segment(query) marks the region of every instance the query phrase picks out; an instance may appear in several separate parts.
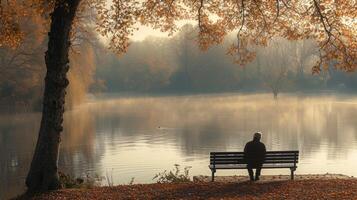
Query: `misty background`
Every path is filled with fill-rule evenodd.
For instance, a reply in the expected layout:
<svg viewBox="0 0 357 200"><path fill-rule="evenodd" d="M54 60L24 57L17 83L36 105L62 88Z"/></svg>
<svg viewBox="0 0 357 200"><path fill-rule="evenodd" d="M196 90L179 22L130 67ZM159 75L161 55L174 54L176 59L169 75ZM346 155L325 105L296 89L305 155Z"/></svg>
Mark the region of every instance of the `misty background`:
<svg viewBox="0 0 357 200"><path fill-rule="evenodd" d="M246 66L240 66L234 63L232 57L227 54L227 49L237 37L233 34L228 35L222 45L212 47L204 52L199 49L196 41L197 31L196 27L190 24L185 24L173 37L158 37L150 36L141 41L133 41L126 54L120 57L110 52L102 41L92 33L84 35L84 31L79 30L74 39L70 57L71 65L68 76L70 81L66 103L67 110L86 101L87 94L111 93L156 95L217 93L222 92L249 92L270 93L276 98L283 92L354 92L357 79L356 73L346 73L335 69L333 60L328 67L319 74L313 75L311 69L316 63L319 58L317 48L313 41L308 40L298 41L291 41L284 39L276 38L265 47L252 47L257 58ZM40 111L43 88L43 81L45 73L44 54L47 41L45 34L39 31L42 23L33 22L33 24L28 24L25 29L31 36L26 39L19 48L15 49L0 47L0 67L2 71L0 85L0 107L2 111Z"/></svg>

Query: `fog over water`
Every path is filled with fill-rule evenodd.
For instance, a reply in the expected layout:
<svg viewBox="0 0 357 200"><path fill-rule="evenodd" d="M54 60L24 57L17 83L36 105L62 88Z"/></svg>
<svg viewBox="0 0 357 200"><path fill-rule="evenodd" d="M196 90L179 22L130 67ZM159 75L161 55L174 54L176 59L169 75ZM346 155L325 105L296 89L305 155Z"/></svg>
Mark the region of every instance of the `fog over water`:
<svg viewBox="0 0 357 200"><path fill-rule="evenodd" d="M172 168L175 163L185 166L192 166L191 175L211 175L208 167L210 151L241 151L247 141L251 140L253 131L263 131L263 140L268 150L299 150L301 155L296 173L341 173L357 177L355 166L357 158L357 96L339 95L304 96L283 94L275 101L270 94L239 94L227 93L221 94L181 96L137 97L110 96L94 99L65 114L64 131L62 139L59 164L60 170L78 177L86 173L104 176L108 173L113 176L114 184L126 184L134 177L134 183L144 183L153 182L152 178L157 173ZM0 198L10 197L24 190L24 181L31 159L37 136L40 116L39 112L30 114L0 115ZM288 169L263 170L262 174L290 174ZM218 171L217 175L247 174L245 170L231 170L224 172Z"/></svg>

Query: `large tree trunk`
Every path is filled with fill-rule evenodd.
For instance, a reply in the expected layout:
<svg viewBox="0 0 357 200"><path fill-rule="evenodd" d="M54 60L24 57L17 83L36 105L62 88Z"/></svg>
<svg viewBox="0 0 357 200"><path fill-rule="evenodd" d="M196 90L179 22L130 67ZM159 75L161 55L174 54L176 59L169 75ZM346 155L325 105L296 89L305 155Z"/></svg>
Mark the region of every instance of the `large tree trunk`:
<svg viewBox="0 0 357 200"><path fill-rule="evenodd" d="M57 0L51 18L51 25L49 35L48 49L45 56L45 59L47 71L45 81L45 89L44 93L42 117L36 148L28 175L26 180L26 184L30 192L56 189L60 188L57 168L58 160L60 137L63 127L62 127L66 89L69 82L67 78L67 73L69 69L69 58L68 58L70 43L70 34L73 22L80 0Z"/></svg>

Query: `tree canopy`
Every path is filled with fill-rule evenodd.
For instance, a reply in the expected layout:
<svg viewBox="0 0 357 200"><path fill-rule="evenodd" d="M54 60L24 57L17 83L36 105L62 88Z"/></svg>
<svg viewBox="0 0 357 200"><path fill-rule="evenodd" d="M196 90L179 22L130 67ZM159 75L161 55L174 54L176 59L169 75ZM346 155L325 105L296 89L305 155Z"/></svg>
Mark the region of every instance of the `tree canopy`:
<svg viewBox="0 0 357 200"><path fill-rule="evenodd" d="M119 54L125 52L130 43L130 37L137 28L141 25L149 26L171 34L178 30L178 22L182 20L196 21L199 28L198 44L203 49L207 49L212 45L221 43L226 35L232 32L236 33L237 39L226 52L232 55L236 63L243 65L255 58L254 45L267 45L268 41L277 35L291 40L306 39L312 39L318 42L320 58L313 69L315 73L327 67L330 60L334 60L336 67L345 71L353 71L357 65L357 1L353 0L344 1L340 0L229 0L136 0L82 0L73 25L78 26L84 23L83 18L89 18L84 14L90 10L94 29L109 39L110 49ZM9 46L15 48L26 36L21 29L20 18L26 17L35 19L38 15L48 17L54 7L60 4L66 4L65 0L33 0L27 1L9 0L0 2L0 46Z"/></svg>

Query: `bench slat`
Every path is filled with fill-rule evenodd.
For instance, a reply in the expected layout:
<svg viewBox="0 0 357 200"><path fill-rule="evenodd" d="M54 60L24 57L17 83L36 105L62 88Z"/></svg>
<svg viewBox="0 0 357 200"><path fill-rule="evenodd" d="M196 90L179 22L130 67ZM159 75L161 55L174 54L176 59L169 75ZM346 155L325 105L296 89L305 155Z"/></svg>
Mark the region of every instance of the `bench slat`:
<svg viewBox="0 0 357 200"><path fill-rule="evenodd" d="M270 154L285 154L289 153L293 154L295 153L299 153L299 151L268 151L265 153ZM244 152L210 152L210 154L222 155L223 153L223 155L226 154L244 154Z"/></svg>
<svg viewBox="0 0 357 200"><path fill-rule="evenodd" d="M246 164L248 163L244 160L233 160L229 161L210 161L211 164L215 163L216 164L230 164L241 163ZM269 160L267 161L263 162L265 163L298 163L298 161L290 160Z"/></svg>
<svg viewBox="0 0 357 200"><path fill-rule="evenodd" d="M246 163L246 160L244 159L225 159L223 160L210 160L211 163L215 162L216 163L233 162ZM265 159L263 162L263 163L268 162L278 162L276 163L284 161L289 162L296 162L297 164L298 160L299 159L294 160L296 159Z"/></svg>
<svg viewBox="0 0 357 200"><path fill-rule="evenodd" d="M210 157L242 157L245 155L243 154L216 154L218 155L214 154L211 154ZM288 153L290 154L271 154L267 153L264 155L269 156L292 156L299 155L298 153L292 154Z"/></svg>
<svg viewBox="0 0 357 200"><path fill-rule="evenodd" d="M298 156L265 156L265 159L294 159L300 157ZM210 157L211 160L215 159L216 160L232 159L244 159L244 156L238 157L228 156L224 156L226 157Z"/></svg>
<svg viewBox="0 0 357 200"><path fill-rule="evenodd" d="M265 160L296 160L299 158L297 157L265 157L264 161ZM212 158L209 160L222 160L220 161L229 160L245 160L245 158L243 157L238 158L234 157L226 157L224 158Z"/></svg>
<svg viewBox="0 0 357 200"><path fill-rule="evenodd" d="M247 168L246 164L235 164L231 165L223 165L215 166L215 168L213 168L213 165L209 165L209 168L212 169L245 169ZM272 169L275 168L297 168L297 166L295 166L292 164L279 164L281 165L275 164L264 164L262 168Z"/></svg>
<svg viewBox="0 0 357 200"><path fill-rule="evenodd" d="M219 164L235 164L239 163L246 164L248 163L244 160L232 160L230 161L210 161L210 164L214 164L212 163ZM298 161L292 160L269 160L267 161L262 162L264 163L298 163Z"/></svg>

